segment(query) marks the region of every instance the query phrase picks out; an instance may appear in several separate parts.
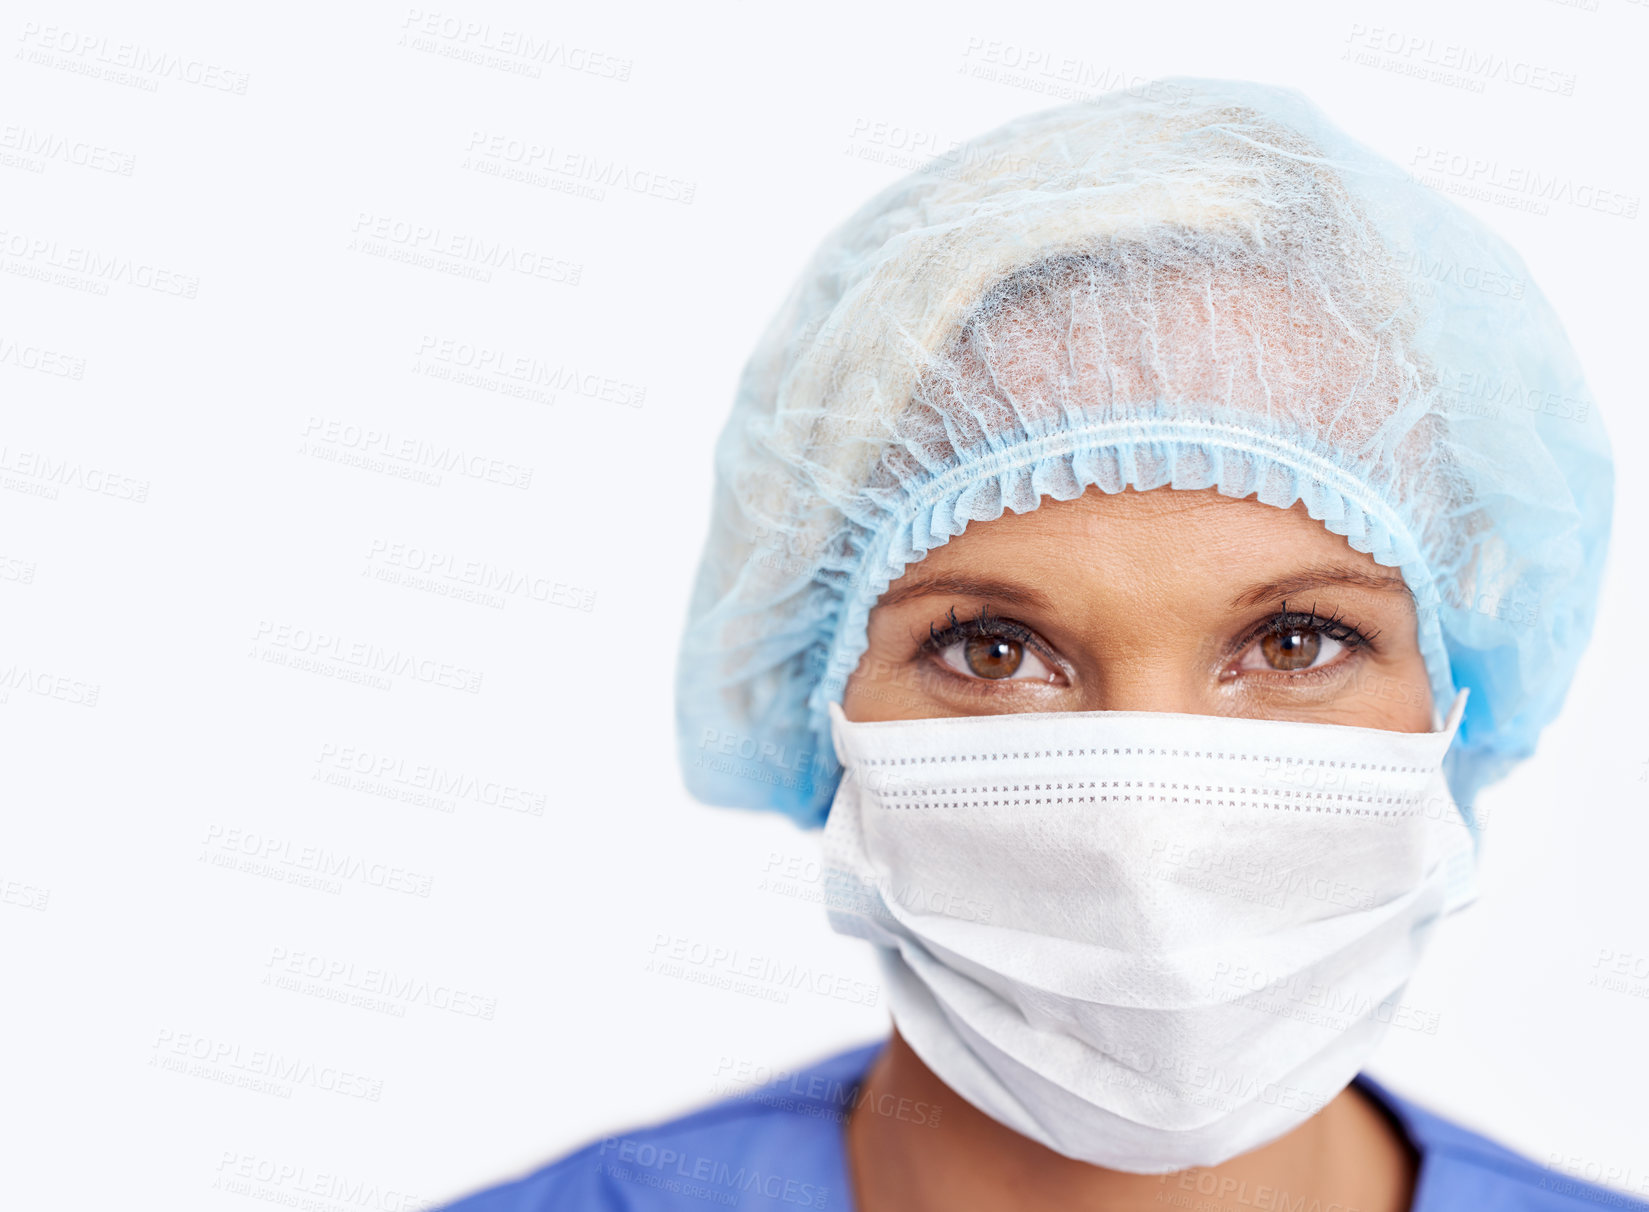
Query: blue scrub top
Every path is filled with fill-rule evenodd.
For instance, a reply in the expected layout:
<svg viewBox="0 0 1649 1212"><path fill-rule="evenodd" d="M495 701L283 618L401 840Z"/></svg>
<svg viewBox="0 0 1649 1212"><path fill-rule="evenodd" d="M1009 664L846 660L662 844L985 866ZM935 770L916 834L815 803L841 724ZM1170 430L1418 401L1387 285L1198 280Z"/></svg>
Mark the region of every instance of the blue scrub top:
<svg viewBox="0 0 1649 1212"><path fill-rule="evenodd" d="M595 1142L519 1180L485 1190L447 1206L441 1212L675 1212L723 1207L779 1212L813 1209L854 1212L842 1128L865 1073L886 1041L878 1041L832 1057L764 1087L723 1100L684 1117ZM1359 1076L1355 1083L1393 1115L1421 1158L1411 1212L1577 1212L1607 1208L1620 1212L1649 1212L1649 1203L1554 1172L1401 1099L1367 1077ZM924 1116L923 1103L895 1109L902 1117Z"/></svg>

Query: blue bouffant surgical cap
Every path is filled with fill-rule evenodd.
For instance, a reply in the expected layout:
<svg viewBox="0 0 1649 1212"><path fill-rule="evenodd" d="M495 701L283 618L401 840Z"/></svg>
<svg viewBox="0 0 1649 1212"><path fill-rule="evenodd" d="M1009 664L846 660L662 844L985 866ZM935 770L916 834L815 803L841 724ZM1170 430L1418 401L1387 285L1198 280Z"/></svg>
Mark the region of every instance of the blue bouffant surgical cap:
<svg viewBox="0 0 1649 1212"><path fill-rule="evenodd" d="M1207 489L1287 508L1297 502L1355 549L1400 570L1414 596L1434 706L1472 691L1444 771L1469 821L1477 792L1528 754L1562 702L1591 627L1611 519L1613 473L1606 434L1563 328L1518 255L1479 221L1340 131L1297 91L1243 82L1172 78L1016 119L884 189L824 241L750 357L718 444L711 528L693 590L676 673L679 754L689 792L709 804L775 809L808 826L823 823L839 778L827 713L866 649L868 612L902 570L975 523L1098 490Z"/></svg>

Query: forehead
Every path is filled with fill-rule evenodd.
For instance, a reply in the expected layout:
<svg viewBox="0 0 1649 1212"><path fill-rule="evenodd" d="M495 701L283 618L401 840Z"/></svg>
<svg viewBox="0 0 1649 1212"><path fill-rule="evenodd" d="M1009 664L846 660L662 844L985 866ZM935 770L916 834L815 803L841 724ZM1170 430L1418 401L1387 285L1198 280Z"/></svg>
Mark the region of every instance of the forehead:
<svg viewBox="0 0 1649 1212"><path fill-rule="evenodd" d="M1226 557L1246 549L1259 559L1308 549L1312 557L1334 554L1380 566L1310 516L1300 502L1284 510L1253 498L1233 499L1210 489L1187 490L1164 487L1142 492L1107 493L1091 486L1078 498L1067 501L1044 499L1037 509L1026 513L1006 512L990 522L970 521L965 532L930 552L921 565L957 562L987 553L998 559L1011 549L1080 542L1082 551L1120 553L1136 547L1144 554L1187 556L1208 553Z"/></svg>
<svg viewBox="0 0 1649 1212"><path fill-rule="evenodd" d="M1044 605L1094 604L1102 600L1141 595L1215 607L1243 604L1251 587L1290 583L1339 584L1406 595L1400 573L1359 552L1297 505L1285 510L1251 499L1232 499L1211 490L1164 489L1107 494L1095 488L1070 501L1045 500L1037 510L969 524L965 531L904 570L880 600L889 605L932 586L949 591L973 582L1021 586Z"/></svg>
<svg viewBox="0 0 1649 1212"><path fill-rule="evenodd" d="M1282 509L1251 499L1233 499L1209 490L1158 489L1107 494L1095 488L1070 501L1045 500L1036 510L975 523L902 573L882 594L871 615L893 627L920 626L946 602L985 602L1038 628L1055 644L1116 656L1156 642L1180 651L1194 637L1215 635L1238 615L1289 608L1340 612L1348 608L1379 631L1415 618L1412 595L1398 571L1381 565L1309 516L1302 507Z"/></svg>

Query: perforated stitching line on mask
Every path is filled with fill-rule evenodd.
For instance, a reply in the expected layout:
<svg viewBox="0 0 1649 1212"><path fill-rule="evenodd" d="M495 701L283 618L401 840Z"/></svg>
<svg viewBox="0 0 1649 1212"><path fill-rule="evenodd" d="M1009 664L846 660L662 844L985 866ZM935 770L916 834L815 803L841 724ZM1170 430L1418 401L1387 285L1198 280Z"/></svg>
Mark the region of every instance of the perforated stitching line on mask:
<svg viewBox="0 0 1649 1212"><path fill-rule="evenodd" d="M987 761L1002 761L1074 756L1164 756L1191 757L1212 760L1271 762L1280 764L1408 774L1428 774L1434 769L1430 766L1396 766L1283 756L1257 755L1206 751L1128 747L1062 750L1030 750L1005 753L927 756L908 758L856 758L854 764L862 766L896 766Z"/></svg>
<svg viewBox="0 0 1649 1212"><path fill-rule="evenodd" d="M1069 784L1028 785L897 789L876 789L877 798L889 807L903 806L889 802L900 798L919 799L946 795L957 796L997 794L1025 791L1039 791L1133 787L1267 798L1331 801L1347 801L1358 803L1407 805L1418 800L1420 792L1412 792L1379 797L1324 789L1293 790L1270 788L1261 789L1139 780L1115 780Z"/></svg>
<svg viewBox="0 0 1649 1212"><path fill-rule="evenodd" d="M1151 803L1212 807L1245 808L1265 808L1303 813L1308 812L1386 818L1407 818L1419 815L1422 806L1417 803L1408 809L1384 811L1326 804L1294 804L1271 800L1242 801L1130 794L1048 798L1030 797L1011 799L959 801L936 801L882 805L890 810L957 809L987 807L1008 807L1044 804Z"/></svg>

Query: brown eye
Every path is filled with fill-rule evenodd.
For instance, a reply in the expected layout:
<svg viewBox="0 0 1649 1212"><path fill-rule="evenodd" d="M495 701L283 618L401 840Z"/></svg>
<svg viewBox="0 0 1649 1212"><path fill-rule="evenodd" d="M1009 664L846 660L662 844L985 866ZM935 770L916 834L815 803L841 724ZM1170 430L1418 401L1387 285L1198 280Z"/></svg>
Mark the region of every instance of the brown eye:
<svg viewBox="0 0 1649 1212"><path fill-rule="evenodd" d="M1259 646L1266 662L1271 668L1281 671L1295 671L1311 667L1318 656L1321 646L1321 636L1315 631L1292 630L1273 633L1262 638Z"/></svg>
<svg viewBox="0 0 1649 1212"><path fill-rule="evenodd" d="M1024 647L1020 642L997 636L977 636L964 641L964 658L970 671L978 677L990 679L998 679L1012 676L1020 667L1024 654Z"/></svg>
<svg viewBox="0 0 1649 1212"><path fill-rule="evenodd" d="M977 619L959 623L953 610L947 614L952 626L942 633L930 626L930 639L923 647L926 653L960 678L973 683L987 682L1018 683L1029 681L1053 685L1068 685L1063 675L1050 666L1058 661L1033 635L1029 629L1011 620L999 620L983 609Z"/></svg>

